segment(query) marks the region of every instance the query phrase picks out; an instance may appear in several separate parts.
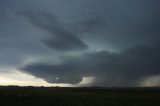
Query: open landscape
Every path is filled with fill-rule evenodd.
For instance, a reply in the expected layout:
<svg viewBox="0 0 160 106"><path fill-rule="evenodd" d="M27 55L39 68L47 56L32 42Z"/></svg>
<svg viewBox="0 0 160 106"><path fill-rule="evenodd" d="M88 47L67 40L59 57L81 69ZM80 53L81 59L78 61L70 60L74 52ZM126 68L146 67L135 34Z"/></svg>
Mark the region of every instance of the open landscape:
<svg viewBox="0 0 160 106"><path fill-rule="evenodd" d="M0 106L160 106L160 0L0 0Z"/></svg>
<svg viewBox="0 0 160 106"><path fill-rule="evenodd" d="M12 86L9 86L5 87L0 87L0 102L1 106L160 106L160 88L121 88L113 87L109 88L93 87L76 88L58 87L24 87Z"/></svg>

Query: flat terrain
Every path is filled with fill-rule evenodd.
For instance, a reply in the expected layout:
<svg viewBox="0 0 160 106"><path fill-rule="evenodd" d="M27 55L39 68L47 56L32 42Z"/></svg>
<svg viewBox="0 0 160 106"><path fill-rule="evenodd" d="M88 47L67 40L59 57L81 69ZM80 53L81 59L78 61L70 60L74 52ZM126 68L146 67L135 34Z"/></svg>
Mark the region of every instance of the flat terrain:
<svg viewBox="0 0 160 106"><path fill-rule="evenodd" d="M0 87L0 106L160 106L160 88L101 88L97 87L85 88L65 88L53 87L49 88L41 87L17 87L11 86L9 87Z"/></svg>

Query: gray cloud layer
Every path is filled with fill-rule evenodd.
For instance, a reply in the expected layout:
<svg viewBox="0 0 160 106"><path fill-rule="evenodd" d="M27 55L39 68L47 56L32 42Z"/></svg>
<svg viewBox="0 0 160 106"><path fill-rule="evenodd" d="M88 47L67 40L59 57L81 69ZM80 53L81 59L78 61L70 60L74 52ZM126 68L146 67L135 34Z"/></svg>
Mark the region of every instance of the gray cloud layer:
<svg viewBox="0 0 160 106"><path fill-rule="evenodd" d="M145 78L152 76L159 75L160 64L160 44L158 43L160 39L160 14L159 0L66 0L41 0L37 1L29 0L1 0L0 3L0 60L0 66L11 67L11 66L15 68L19 65L18 69L22 71L43 79L51 83L70 83L75 84L81 82L83 77L96 77L93 85L108 86L136 86ZM28 56L31 61L28 61Z"/></svg>
<svg viewBox="0 0 160 106"><path fill-rule="evenodd" d="M36 76L37 77L42 78L51 83L72 83L72 84L80 82L84 76L88 77L92 76L96 78L95 84L103 86L138 86L138 85L142 79L152 76L160 74L159 69L160 71L160 45L158 44L156 45L152 45L136 46L138 47L131 48L119 54L111 53L110 53L106 51L98 52L86 53L82 55L79 57L70 57L65 59L64 62L58 65L44 64L32 64L22 67L21 70L25 70L24 71ZM58 78L60 79L55 79Z"/></svg>
<svg viewBox="0 0 160 106"><path fill-rule="evenodd" d="M21 13L17 13L18 15L22 15L24 17L32 24L36 26L41 28L41 29L46 31L50 33L49 34L44 36L43 42L48 46L52 48L63 52L63 51L76 50L82 50L87 48L87 45L82 41L75 35L71 32L70 32L63 28L63 27L60 23L53 15L45 13L36 13L25 12Z"/></svg>

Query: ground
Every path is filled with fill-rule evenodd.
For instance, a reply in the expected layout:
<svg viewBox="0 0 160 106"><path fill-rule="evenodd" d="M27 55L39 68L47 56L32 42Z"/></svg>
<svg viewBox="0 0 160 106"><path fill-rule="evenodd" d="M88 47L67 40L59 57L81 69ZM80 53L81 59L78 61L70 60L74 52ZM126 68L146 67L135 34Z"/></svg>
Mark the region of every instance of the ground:
<svg viewBox="0 0 160 106"><path fill-rule="evenodd" d="M118 88L114 87L110 88L92 87L82 88L70 88L50 87L21 87L9 86L7 87L0 87L0 106L160 106L160 88Z"/></svg>

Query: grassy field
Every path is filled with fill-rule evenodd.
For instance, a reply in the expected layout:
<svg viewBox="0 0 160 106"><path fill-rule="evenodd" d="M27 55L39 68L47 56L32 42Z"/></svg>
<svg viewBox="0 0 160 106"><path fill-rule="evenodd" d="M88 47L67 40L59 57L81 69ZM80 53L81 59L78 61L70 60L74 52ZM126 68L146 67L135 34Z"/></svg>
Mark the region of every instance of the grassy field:
<svg viewBox="0 0 160 106"><path fill-rule="evenodd" d="M38 88L32 87L0 87L0 106L160 106L160 89L158 88L58 88L54 88L36 87Z"/></svg>

